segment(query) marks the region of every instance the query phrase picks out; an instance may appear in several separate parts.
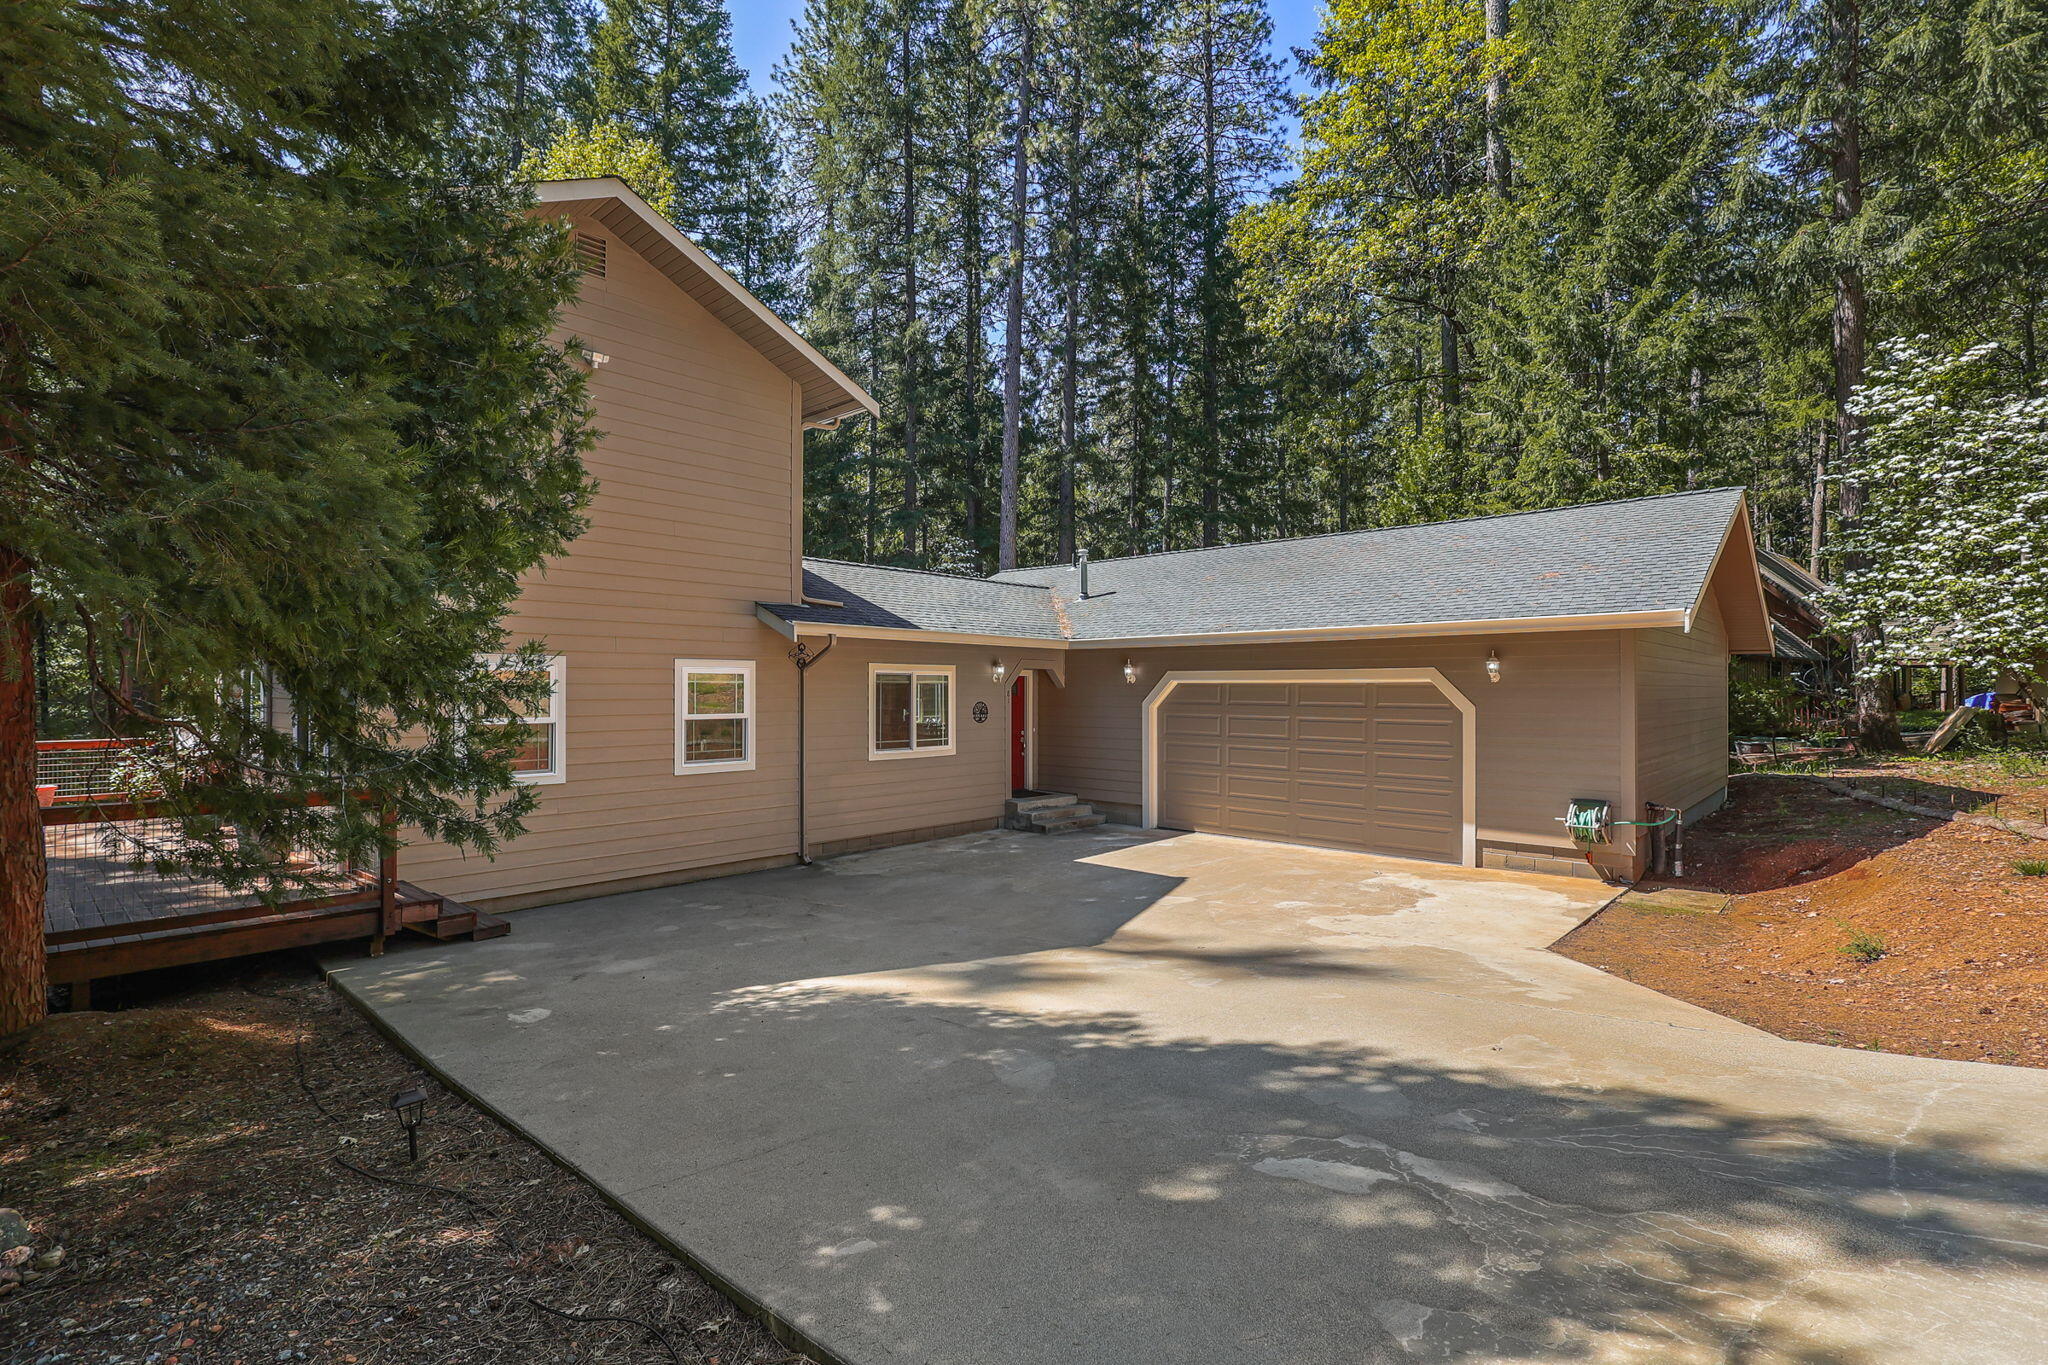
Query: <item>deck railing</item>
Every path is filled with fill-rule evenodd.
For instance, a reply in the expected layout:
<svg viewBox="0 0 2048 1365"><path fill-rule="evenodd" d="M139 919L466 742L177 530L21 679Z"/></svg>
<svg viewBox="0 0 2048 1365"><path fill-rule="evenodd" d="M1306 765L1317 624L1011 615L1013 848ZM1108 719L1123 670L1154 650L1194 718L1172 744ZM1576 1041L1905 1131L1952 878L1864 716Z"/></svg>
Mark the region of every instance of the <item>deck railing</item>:
<svg viewBox="0 0 2048 1365"><path fill-rule="evenodd" d="M130 753L139 746L136 741L116 738L100 739L38 740L36 744L36 784L45 804L126 799L128 784L123 780Z"/></svg>
<svg viewBox="0 0 2048 1365"><path fill-rule="evenodd" d="M348 912L368 922L378 944L401 926L398 861L390 854L355 863L335 858L315 832L264 852L258 884L235 886L166 869L192 812L172 810L147 791L136 792L124 768L132 742L120 740L38 741L37 771L47 870L46 943L53 951L199 927L281 921L322 912ZM318 808L332 803L316 796L307 803Z"/></svg>

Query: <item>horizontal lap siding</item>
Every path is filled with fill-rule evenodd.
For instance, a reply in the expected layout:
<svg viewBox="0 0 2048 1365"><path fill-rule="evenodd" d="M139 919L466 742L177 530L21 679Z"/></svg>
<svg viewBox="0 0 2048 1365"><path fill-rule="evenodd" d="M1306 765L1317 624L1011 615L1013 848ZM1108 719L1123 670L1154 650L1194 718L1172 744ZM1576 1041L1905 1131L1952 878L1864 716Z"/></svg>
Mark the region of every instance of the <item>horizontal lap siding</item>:
<svg viewBox="0 0 2048 1365"><path fill-rule="evenodd" d="M1625 717L1624 659L1629 633L1606 631L1362 641L1258 644L1117 650L1075 649L1067 655L1067 687L1043 689L1039 786L1133 809L1142 802L1140 715L1144 698L1168 671L1435 667L1473 702L1476 713L1477 834L1481 843L1569 848L1556 819L1574 796L1605 797L1620 806L1631 799L1631 737ZM1489 649L1499 651L1504 680L1488 684L1484 668ZM1137 685L1126 684L1121 671L1126 657L1140 670Z"/></svg>
<svg viewBox="0 0 2048 1365"><path fill-rule="evenodd" d="M1713 594L1708 594L1690 633L1672 629L1637 632L1636 651L1638 782L1641 800L1686 809L1714 796L1726 785L1728 766L1728 651L1726 630Z"/></svg>
<svg viewBox="0 0 2048 1365"><path fill-rule="evenodd" d="M588 532L529 581L508 626L516 642L538 637L567 659L567 781L537 788L541 802L525 833L490 861L420 842L401 855L406 879L473 903L529 903L608 884L674 880L698 871L790 857L795 849L795 677L786 640L757 621L756 600L789 600L797 581L796 479L800 445L796 385L598 223L584 227L610 238L606 278L585 277L582 298L564 314L562 331L610 358L590 376L600 443L585 459L598 487ZM756 768L749 772L675 774L673 661L678 658L744 659L756 662Z"/></svg>
<svg viewBox="0 0 2048 1365"><path fill-rule="evenodd" d="M978 822L996 823L1009 793L1010 736L1008 684L993 681L992 663L1000 657L1013 669L1017 652L990 648L840 639L808 679L809 839L816 846ZM953 754L873 759L869 750L870 664L954 666ZM987 719L979 724L972 717L976 702L987 706Z"/></svg>

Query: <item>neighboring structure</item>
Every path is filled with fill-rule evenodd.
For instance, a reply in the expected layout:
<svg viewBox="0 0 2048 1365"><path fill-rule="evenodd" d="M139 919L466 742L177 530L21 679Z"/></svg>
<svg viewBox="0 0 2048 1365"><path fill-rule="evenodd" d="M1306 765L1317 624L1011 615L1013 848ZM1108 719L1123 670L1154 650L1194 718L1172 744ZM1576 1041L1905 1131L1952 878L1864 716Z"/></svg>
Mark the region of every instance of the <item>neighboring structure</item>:
<svg viewBox="0 0 2048 1365"><path fill-rule="evenodd" d="M1816 691L1833 686L1839 649L1828 634L1817 601L1826 584L1798 564L1769 550L1758 547L1756 555L1771 623L1771 649L1738 652L1770 660L1774 671L1794 677Z"/></svg>
<svg viewBox="0 0 2048 1365"><path fill-rule="evenodd" d="M598 485L589 532L530 581L510 631L549 644L556 688L521 780L548 785L527 833L489 862L426 843L406 850L408 880L491 909L682 881L996 825L1014 791L1057 788L1135 823L1322 844L1461 864L1586 871L1560 820L1572 798L1605 798L1619 819L1640 819L1646 801L1703 813L1724 797L1729 653L1771 651L1771 629L1741 490L1725 489L1526 514L1018 571L983 580L802 558L803 430L876 409L870 399L614 179L543 185L543 210L567 217L589 267L582 297L562 324L588 351L601 441L586 461ZM1627 829L1593 855L1605 872L1634 873L1642 860Z"/></svg>

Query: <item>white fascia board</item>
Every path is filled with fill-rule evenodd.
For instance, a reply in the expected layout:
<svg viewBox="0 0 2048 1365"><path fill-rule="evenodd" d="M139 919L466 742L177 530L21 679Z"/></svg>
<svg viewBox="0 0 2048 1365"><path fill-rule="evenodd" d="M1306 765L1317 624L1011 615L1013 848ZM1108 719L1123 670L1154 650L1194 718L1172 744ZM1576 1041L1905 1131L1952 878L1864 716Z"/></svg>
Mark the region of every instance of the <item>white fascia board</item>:
<svg viewBox="0 0 2048 1365"><path fill-rule="evenodd" d="M1072 648L1117 648L1183 646L1235 643L1249 641L1268 643L1327 640L1390 638L1480 634L1502 634L1615 629L1643 629L1685 625L1687 613L1674 610L1461 621L1199 633L1103 638L1070 641Z"/></svg>

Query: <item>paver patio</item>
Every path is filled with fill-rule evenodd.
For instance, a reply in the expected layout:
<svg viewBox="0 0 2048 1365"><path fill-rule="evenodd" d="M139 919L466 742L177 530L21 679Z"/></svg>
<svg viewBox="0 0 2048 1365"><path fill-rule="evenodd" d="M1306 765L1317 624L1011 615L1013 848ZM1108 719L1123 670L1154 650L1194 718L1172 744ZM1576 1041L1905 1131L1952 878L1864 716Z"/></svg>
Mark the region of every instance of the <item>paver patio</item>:
<svg viewBox="0 0 2048 1365"><path fill-rule="evenodd" d="M2048 1333L2048 1073L1789 1043L1543 951L1608 894L1590 882L1433 866L1215 837L1110 831L1053 838L993 833L519 914L510 938L331 962L335 981L450 1078L548 1145L650 1225L844 1361L960 1365L1455 1361L2037 1362Z"/></svg>

